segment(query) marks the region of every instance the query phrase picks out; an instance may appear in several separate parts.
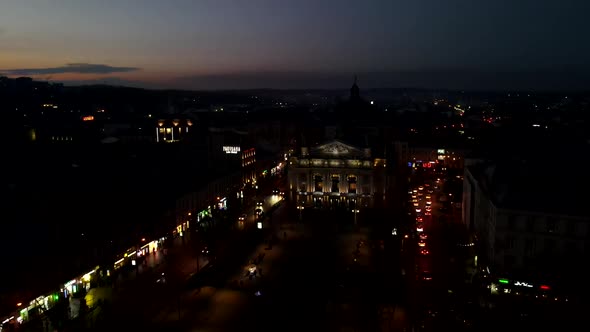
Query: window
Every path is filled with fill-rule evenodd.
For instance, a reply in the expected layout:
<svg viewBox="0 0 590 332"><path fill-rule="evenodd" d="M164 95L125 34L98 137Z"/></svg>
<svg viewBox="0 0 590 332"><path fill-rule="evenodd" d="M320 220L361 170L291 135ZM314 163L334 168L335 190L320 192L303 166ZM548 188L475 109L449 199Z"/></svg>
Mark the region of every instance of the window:
<svg viewBox="0 0 590 332"><path fill-rule="evenodd" d="M356 176L349 176L348 179L348 193L351 193L356 194L357 190L356 183Z"/></svg>
<svg viewBox="0 0 590 332"><path fill-rule="evenodd" d="M322 175L315 175L314 178L314 185L315 183L314 190L316 192L323 192L323 179Z"/></svg>
<svg viewBox="0 0 590 332"><path fill-rule="evenodd" d="M555 233L557 230L557 221L554 219L556 218L548 217L546 221L546 229L548 233Z"/></svg>
<svg viewBox="0 0 590 332"><path fill-rule="evenodd" d="M509 250L514 248L514 237L510 236L507 236L505 240L505 247L508 251Z"/></svg>
<svg viewBox="0 0 590 332"><path fill-rule="evenodd" d="M506 229L509 230L514 230L516 222L517 219L515 215L509 214L511 215L508 215L506 223Z"/></svg>
<svg viewBox="0 0 590 332"><path fill-rule="evenodd" d="M307 192L307 186L305 181L302 181L298 184L300 185L299 190L299 191L303 192Z"/></svg>
<svg viewBox="0 0 590 332"><path fill-rule="evenodd" d="M531 238L525 240L525 255L530 256L534 256L536 252L536 243L535 239Z"/></svg>
<svg viewBox="0 0 590 332"><path fill-rule="evenodd" d="M568 220L566 226L566 234L569 236L574 236L576 233L576 222L572 220Z"/></svg>
<svg viewBox="0 0 590 332"><path fill-rule="evenodd" d="M338 175L332 175L332 181L331 192L336 193L334 192L339 192L339 186L340 176Z"/></svg>
<svg viewBox="0 0 590 332"><path fill-rule="evenodd" d="M527 232L534 232L535 230L535 218L532 216L528 216L527 219L526 224L526 228Z"/></svg>

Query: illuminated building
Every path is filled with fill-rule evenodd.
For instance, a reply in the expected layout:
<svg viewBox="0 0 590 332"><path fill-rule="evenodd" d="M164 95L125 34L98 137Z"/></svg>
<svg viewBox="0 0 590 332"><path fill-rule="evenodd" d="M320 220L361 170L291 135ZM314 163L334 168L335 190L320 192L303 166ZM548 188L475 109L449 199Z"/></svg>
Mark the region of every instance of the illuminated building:
<svg viewBox="0 0 590 332"><path fill-rule="evenodd" d="M312 148L302 147L299 155L290 157L288 166L290 198L308 205L319 207L350 208L363 207L373 207L375 199L382 199L385 192L385 171L386 165L384 159L372 157L370 148L360 148L346 144L337 140L332 141Z"/></svg>
<svg viewBox="0 0 590 332"><path fill-rule="evenodd" d="M256 150L250 141L247 131L232 127L210 127L208 138L209 160L213 162L218 168L240 171L242 175L242 184L256 182L257 162Z"/></svg>
<svg viewBox="0 0 590 332"><path fill-rule="evenodd" d="M185 135L192 131L191 128L193 124L192 120L186 119L159 119L157 123L155 130L155 139L156 143L172 143L180 141Z"/></svg>

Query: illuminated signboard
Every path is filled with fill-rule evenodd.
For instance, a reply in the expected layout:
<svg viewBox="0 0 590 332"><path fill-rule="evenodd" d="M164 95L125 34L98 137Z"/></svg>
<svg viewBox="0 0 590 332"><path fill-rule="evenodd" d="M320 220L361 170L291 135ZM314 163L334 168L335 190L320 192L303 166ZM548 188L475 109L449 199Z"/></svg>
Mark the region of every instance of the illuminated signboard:
<svg viewBox="0 0 590 332"><path fill-rule="evenodd" d="M519 286L531 288L534 286L530 284L529 283L516 281L514 284L515 286Z"/></svg>
<svg viewBox="0 0 590 332"><path fill-rule="evenodd" d="M86 116L82 117L82 120L85 121L92 121L94 120L94 116L90 115L91 116Z"/></svg>
<svg viewBox="0 0 590 332"><path fill-rule="evenodd" d="M437 152L439 154L445 154L445 149L438 149Z"/></svg>
<svg viewBox="0 0 590 332"><path fill-rule="evenodd" d="M238 146L223 146L222 148L224 153L229 154L236 154L240 152L240 147Z"/></svg>

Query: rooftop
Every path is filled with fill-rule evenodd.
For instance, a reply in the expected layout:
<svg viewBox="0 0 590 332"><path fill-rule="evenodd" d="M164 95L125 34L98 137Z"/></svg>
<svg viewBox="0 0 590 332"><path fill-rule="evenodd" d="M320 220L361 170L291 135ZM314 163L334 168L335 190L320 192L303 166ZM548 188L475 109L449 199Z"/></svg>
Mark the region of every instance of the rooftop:
<svg viewBox="0 0 590 332"><path fill-rule="evenodd" d="M493 203L499 208L576 217L588 217L587 205L587 188L590 188L590 176L585 170L585 165L569 160L549 160L540 158L535 160L505 160L497 162L490 162L469 166L469 170L477 180L483 189L490 197Z"/></svg>

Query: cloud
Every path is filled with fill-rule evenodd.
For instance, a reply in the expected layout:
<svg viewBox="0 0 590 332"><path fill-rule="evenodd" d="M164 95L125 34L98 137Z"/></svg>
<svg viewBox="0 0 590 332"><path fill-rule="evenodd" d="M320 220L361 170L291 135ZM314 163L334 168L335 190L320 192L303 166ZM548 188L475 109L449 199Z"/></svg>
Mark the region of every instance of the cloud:
<svg viewBox="0 0 590 332"><path fill-rule="evenodd" d="M131 67L117 67L101 64L77 63L71 63L64 66L47 68L30 68L20 69L0 70L4 75L22 75L24 76L33 75L61 74L68 73L91 74L106 74L128 72L137 71L141 68Z"/></svg>
<svg viewBox="0 0 590 332"><path fill-rule="evenodd" d="M57 82L62 83L67 86L76 86L99 85L105 85L123 87L129 87L149 89L156 89L163 88L163 86L159 84L151 82L146 82L133 80L129 80L118 77L106 77L102 79L75 80L52 80L52 82Z"/></svg>

